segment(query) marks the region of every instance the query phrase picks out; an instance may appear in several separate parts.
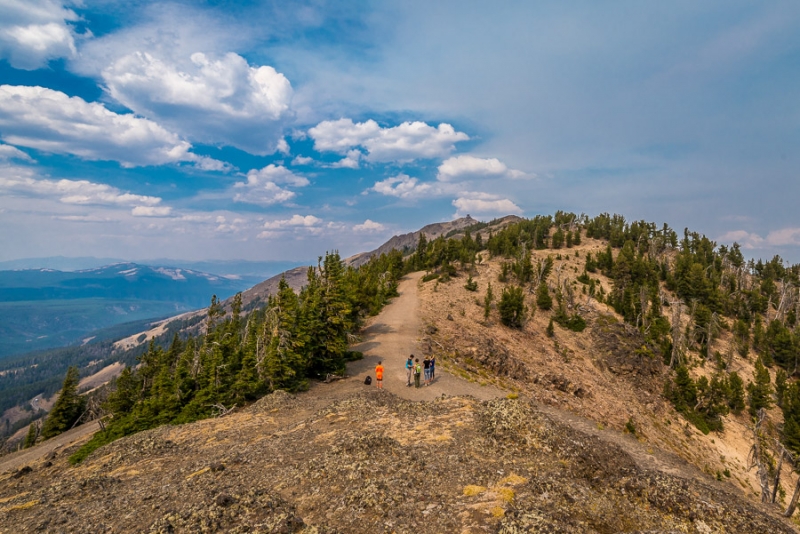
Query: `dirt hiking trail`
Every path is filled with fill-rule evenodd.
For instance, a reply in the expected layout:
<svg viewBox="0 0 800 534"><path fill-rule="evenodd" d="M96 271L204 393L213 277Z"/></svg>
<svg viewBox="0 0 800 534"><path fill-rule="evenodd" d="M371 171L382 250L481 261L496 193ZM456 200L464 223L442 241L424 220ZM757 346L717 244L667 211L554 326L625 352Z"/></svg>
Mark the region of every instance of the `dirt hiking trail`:
<svg viewBox="0 0 800 534"><path fill-rule="evenodd" d="M366 376L371 376L373 380L371 387L376 388L375 368L380 360L385 370L383 384L385 390L407 400L429 401L442 395L453 396L471 395L482 401L504 396L508 393L490 385L483 386L452 375L445 371L441 361L435 366L435 378L429 386L407 387L407 378L405 366L408 356L412 354L422 362L424 357L418 345L423 326L420 318L417 291L417 286L424 273L418 272L402 278L399 283L398 291L400 296L394 299L379 315L374 318L362 333L362 342L354 346L354 350L363 352L365 359L348 364L348 374L363 383Z"/></svg>

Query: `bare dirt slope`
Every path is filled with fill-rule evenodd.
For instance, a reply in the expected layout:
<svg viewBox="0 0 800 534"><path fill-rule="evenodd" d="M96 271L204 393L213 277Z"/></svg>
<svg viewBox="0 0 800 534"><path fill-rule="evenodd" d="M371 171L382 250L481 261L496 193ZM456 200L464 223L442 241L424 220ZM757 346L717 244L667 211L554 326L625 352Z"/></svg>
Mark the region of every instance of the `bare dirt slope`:
<svg viewBox="0 0 800 534"><path fill-rule="evenodd" d="M370 323L360 347L367 357L351 366L352 378L313 385L308 392L294 396L280 391L225 417L175 427L166 426L125 438L95 451L80 467L69 467L67 458L81 440L49 454L47 443L25 452L25 464L0 463L0 532L238 532L369 533L374 532L471 533L742 532L794 532L793 526L768 508L761 507L678 459L648 451L647 445L555 408L543 409L525 397L481 399L503 395L501 391L439 372L440 381L425 389L406 388L402 364L407 353L419 349L421 337L416 317L417 277L410 277L401 284L401 295ZM386 391L363 385L363 377L380 357L387 368Z"/></svg>

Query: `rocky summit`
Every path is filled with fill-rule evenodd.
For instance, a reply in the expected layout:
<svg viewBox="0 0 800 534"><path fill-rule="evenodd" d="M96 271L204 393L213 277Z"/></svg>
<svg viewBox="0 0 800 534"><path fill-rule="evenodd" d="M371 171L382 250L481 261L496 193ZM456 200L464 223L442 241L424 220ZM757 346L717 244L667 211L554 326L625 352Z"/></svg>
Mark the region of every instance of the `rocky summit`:
<svg viewBox="0 0 800 534"><path fill-rule="evenodd" d="M255 532L346 533L352 532L477 533L743 532L794 533L792 526L748 501L731 486L706 477L678 459L647 450L633 438L618 437L618 444L574 423L570 424L523 397L480 401L470 396L443 396L431 401L413 402L350 379L314 385L309 392L293 395L277 391L245 409L221 417L181 426L166 426L127 437L98 450L76 468L66 461L76 443L0 475L0 532L160 532Z"/></svg>

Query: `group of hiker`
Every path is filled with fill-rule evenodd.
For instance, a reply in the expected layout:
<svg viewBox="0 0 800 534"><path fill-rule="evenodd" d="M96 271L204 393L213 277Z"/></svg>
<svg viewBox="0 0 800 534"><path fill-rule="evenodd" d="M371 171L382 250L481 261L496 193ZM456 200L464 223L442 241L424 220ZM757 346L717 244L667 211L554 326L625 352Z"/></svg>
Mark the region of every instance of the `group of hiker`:
<svg viewBox="0 0 800 534"><path fill-rule="evenodd" d="M415 359L413 354L408 357L405 365L407 376L407 387L412 387L412 375L413 377L413 384L417 389L422 385L429 386L434 379L435 371L435 356L426 356L421 365L418 357ZM421 385L421 379L424 372L424 381Z"/></svg>
<svg viewBox="0 0 800 534"><path fill-rule="evenodd" d="M435 356L426 356L422 363L412 353L407 359L405 365L407 380L407 387L411 387L413 378L413 386L417 388L423 386L429 386L435 379ZM383 380L384 368L380 360L375 368L376 384L378 389L383 389Z"/></svg>

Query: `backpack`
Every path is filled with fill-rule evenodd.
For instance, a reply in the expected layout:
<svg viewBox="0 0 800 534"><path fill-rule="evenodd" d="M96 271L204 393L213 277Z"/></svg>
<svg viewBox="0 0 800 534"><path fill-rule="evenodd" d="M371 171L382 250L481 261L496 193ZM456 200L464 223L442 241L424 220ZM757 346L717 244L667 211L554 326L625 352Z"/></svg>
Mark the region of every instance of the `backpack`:
<svg viewBox="0 0 800 534"><path fill-rule="evenodd" d="M367 376L364 381L364 384L367 385L371 385L372 380L371 376Z"/></svg>

